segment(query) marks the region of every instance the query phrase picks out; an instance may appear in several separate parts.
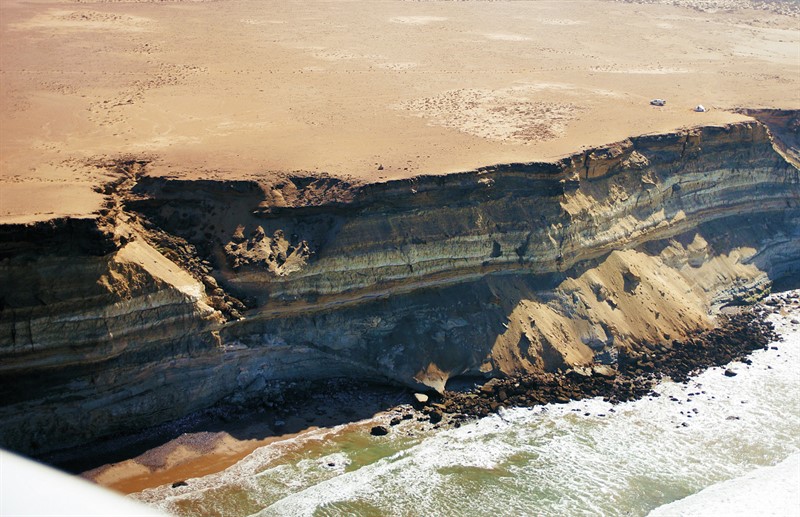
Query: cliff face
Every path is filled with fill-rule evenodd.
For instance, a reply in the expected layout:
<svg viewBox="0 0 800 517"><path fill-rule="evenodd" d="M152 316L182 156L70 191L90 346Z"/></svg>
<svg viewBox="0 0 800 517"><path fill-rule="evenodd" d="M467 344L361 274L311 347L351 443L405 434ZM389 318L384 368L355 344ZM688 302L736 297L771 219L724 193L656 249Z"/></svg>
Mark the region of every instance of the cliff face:
<svg viewBox="0 0 800 517"><path fill-rule="evenodd" d="M524 269L539 273L559 272L613 250L671 236L706 221L745 212L783 210L797 180L797 171L776 154L764 126L750 123L634 139L570 157L555 164L509 164L465 173L354 187L331 180L292 178L269 186L252 183L207 183L198 191L196 182L142 181L134 191L147 198L129 202L129 207L143 212L160 226L195 243L200 250L218 259L220 279L235 291L259 299L259 306L274 300L290 302L306 296L335 295L395 282L406 285L432 278L459 282L463 276Z"/></svg>
<svg viewBox="0 0 800 517"><path fill-rule="evenodd" d="M3 287L0 326L0 398L2 402L2 444L25 451L34 451L49 440L61 441L53 445L64 446L89 440L101 433L118 432L141 425L142 419L162 419L176 416L169 403L186 403L184 395L174 391L167 381L187 374L159 363L167 358L175 365L188 360L196 351L215 346L214 336L206 331L221 322L220 315L203 302L203 286L139 238L124 244L98 220L61 220L48 223L4 228L0 266L0 281ZM151 400L147 395L157 385L163 390Z"/></svg>
<svg viewBox="0 0 800 517"><path fill-rule="evenodd" d="M221 181L186 182L142 176L134 169L109 193L116 210L94 221L64 221L33 226L0 227L0 273L3 303L0 318L0 368L2 397L0 443L20 451L41 452L54 443L69 447L103 435L162 422L223 399L265 397L272 380L348 377L442 388L448 379L460 375L499 375L597 362L613 363L617 350L644 351L648 342L666 342L710 324L715 307L757 297L777 278L796 275L800 267L800 183L797 169L786 157L793 144L774 138L763 124L752 122L636 138L548 163L508 164L448 176L426 176L381 184L353 185L339 179L286 176L268 183Z"/></svg>

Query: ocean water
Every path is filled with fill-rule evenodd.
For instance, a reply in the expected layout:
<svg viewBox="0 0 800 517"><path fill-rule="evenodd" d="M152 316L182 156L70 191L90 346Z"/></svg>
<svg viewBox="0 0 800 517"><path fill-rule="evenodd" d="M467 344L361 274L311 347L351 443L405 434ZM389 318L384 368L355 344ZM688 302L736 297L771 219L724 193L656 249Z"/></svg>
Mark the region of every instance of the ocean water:
<svg viewBox="0 0 800 517"><path fill-rule="evenodd" d="M176 489L164 486L132 496L176 515L272 516L427 515L643 516L659 507L763 467L777 464L800 451L800 330L783 317L785 340L751 356L752 364L733 363L730 367L739 375L727 378L722 367L708 370L684 385L666 381L656 388L661 395L614 406L597 399L533 408L513 408L457 429L417 432L409 437L401 426L385 437L370 437L368 424L349 424L263 447L221 473L189 481L189 486Z"/></svg>

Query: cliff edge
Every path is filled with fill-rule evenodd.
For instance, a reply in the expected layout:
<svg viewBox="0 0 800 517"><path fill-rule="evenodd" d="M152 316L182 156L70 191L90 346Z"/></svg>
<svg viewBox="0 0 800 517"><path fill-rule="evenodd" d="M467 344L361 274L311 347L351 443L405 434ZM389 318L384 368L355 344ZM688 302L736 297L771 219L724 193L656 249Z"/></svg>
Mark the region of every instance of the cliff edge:
<svg viewBox="0 0 800 517"><path fill-rule="evenodd" d="M599 363L613 366L620 350L634 356L710 326L719 307L757 300L779 279L796 278L800 264L800 178L797 163L797 112L781 113L763 119L638 137L568 156L555 162L503 164L456 174L363 184L322 176L285 175L265 181L194 181L148 176L148 161L134 158L108 164L115 179L102 190L107 204L95 217L0 226L0 445L35 455L154 425L220 402L270 400L276 381L346 377L442 390L449 379L461 376L503 376Z"/></svg>

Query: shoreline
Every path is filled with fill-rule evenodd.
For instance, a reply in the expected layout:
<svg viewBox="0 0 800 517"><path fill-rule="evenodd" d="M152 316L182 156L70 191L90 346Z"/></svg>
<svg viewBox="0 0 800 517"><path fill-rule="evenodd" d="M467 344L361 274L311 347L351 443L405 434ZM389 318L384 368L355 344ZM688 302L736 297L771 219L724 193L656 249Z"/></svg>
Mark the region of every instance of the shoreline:
<svg viewBox="0 0 800 517"><path fill-rule="evenodd" d="M261 447L302 447L304 439L331 432L361 428L368 434L373 427L384 427L390 434L403 433L408 436L430 433L442 428L455 427L509 407L529 407L601 396L614 403L656 395L651 388L668 375L678 382L687 382L691 376L714 366L722 366L739 359L747 365L749 352L768 347L770 342L781 339L767 319L772 313L800 315L800 291L795 290L772 295L760 303L725 318L726 323L681 343L676 341L671 348L653 347L667 353L664 357L620 357L620 372L612 376L601 367L592 377L572 370L559 374L547 374L506 379L492 379L470 391L446 391L444 396L432 395L429 403L411 405L403 403L413 399L409 390L332 381L340 391L332 394L322 393L319 385L314 393L306 392L291 403L271 412L260 409L250 412L240 407L229 413L217 407L215 421L195 422L174 438L137 456L103 465L84 472L80 476L127 495L163 485L176 484L225 470ZM691 348L691 352L704 351L698 362L692 362L685 352ZM720 348L719 343L729 337L736 337L735 346ZM353 418L352 407L360 407L359 418Z"/></svg>
<svg viewBox="0 0 800 517"><path fill-rule="evenodd" d="M572 368L563 373L544 373L504 379L494 379L469 393L445 392L442 402L428 411L433 413L437 408L450 414L483 417L505 406L526 407L598 397L614 404L642 398L654 394L652 390L661 379L670 378L675 382L684 383L698 373L712 367L725 365L738 360L749 363L748 355L756 350L767 348L770 343L780 339L771 322L765 318L772 312L756 306L729 315L718 314L716 327L699 332L687 339L665 344L642 344L638 352L620 352L615 366L597 364L581 368ZM796 294L781 300L785 303L797 305L800 301ZM728 370L725 375L736 376L735 372Z"/></svg>
<svg viewBox="0 0 800 517"><path fill-rule="evenodd" d="M83 450L69 450L46 458L49 462L105 487L127 494L162 485L180 482L186 479L219 472L239 461L258 448L268 445L291 441L309 434L351 425L367 425L410 398L410 392L402 388L335 379L327 382L307 383L283 383L287 387L281 398L286 402L270 409L253 402L246 405L220 405L146 432L107 440L95 446L94 459L78 456Z"/></svg>
<svg viewBox="0 0 800 517"><path fill-rule="evenodd" d="M651 396L615 405L597 398L526 408L509 408L457 428L432 429L408 438L406 431L416 420L402 422L386 436L371 437L368 429L341 428L261 449L219 474L187 480L187 486L172 489L169 484L130 496L176 515L198 515L213 511L233 515L312 515L331 508L386 515L409 513L424 514L436 508L447 514L471 513L489 516L533 511L542 516L628 513L642 516L658 507L690 495L716 483L742 476L759 467L776 464L800 449L800 436L796 432L800 414L791 397L796 390L800 348L800 327L790 324L800 313L795 309L787 316L769 315L784 339L748 356L752 364L740 362L704 370L684 384L666 380L654 388L661 397ZM725 369L736 371L735 378L724 375Z"/></svg>

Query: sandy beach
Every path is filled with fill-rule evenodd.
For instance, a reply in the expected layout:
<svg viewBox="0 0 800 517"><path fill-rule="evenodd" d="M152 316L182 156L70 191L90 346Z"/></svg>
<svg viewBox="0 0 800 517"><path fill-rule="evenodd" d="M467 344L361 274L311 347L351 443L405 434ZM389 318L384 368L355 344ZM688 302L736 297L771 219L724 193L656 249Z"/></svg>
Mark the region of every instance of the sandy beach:
<svg viewBox="0 0 800 517"><path fill-rule="evenodd" d="M496 475L503 481L517 480L507 489L519 495L518 482L539 505L543 515L562 515L569 512L557 504L560 499L585 501L602 514L617 514L622 503L632 514L643 515L659 507L655 515L694 514L700 504L709 515L719 515L733 504L752 509L756 499L736 495L745 486L759 487L764 514L781 515L780 508L790 508L798 495L782 472L796 467L796 457L777 469L752 470L777 463L795 452L796 437L790 431L784 443L746 434L765 419L796 420L796 411L788 408L784 415L773 413L774 408L756 406L763 384L778 380L778 386L793 385L797 354L800 308L794 297L789 304L775 305L775 294L762 306L784 339L751 355L752 363L740 362L707 370L684 383L665 382L655 389L658 395L614 406L598 398L534 408L512 408L462 427L438 429L414 419L404 420L385 437L369 436L369 428L376 423L386 423L392 415L405 409L376 414L374 418L325 428L311 429L281 438L264 447L253 446L241 460L214 475L203 475L230 460L212 452L185 464L198 469L183 487L168 486L187 471L177 467L156 473L155 479L167 485L139 483L132 465L145 457L99 469L83 475L127 493L148 486L154 488L134 494L133 498L182 515L221 514L236 493L253 498L233 513L246 516L263 508L266 516L289 510L305 515L325 502L375 500L408 501L411 493L423 501L442 492L421 490L423 486L447 486L463 468L468 483L480 480L497 491L486 479ZM524 486L524 479L536 476L561 490L551 501L540 496L537 486ZM573 482L605 486L612 496L592 489L584 494L563 476L566 471L575 476ZM496 506L511 505L514 510L533 503L522 494L520 500L483 499ZM514 470L531 447L535 452L533 470ZM442 503L466 509L463 492L459 497L442 497ZM652 434L670 442L671 450L640 441L660 441ZM502 436L514 441L517 447L496 443ZM696 457L702 450L712 467ZM608 478L608 469L625 479ZM108 483L111 473L119 476L117 483ZM541 430L525 434L525 425ZM722 373L730 369L738 374L732 378ZM292 471L298 475L297 479L283 477ZM499 459L511 454L510 465ZM631 492L628 499L613 494ZM699 491L698 495L669 505ZM375 511L376 506L355 506ZM772 402L779 397L762 396ZM579 434L594 429L588 437ZM776 475L785 481L772 482Z"/></svg>
<svg viewBox="0 0 800 517"><path fill-rule="evenodd" d="M181 482L186 479L200 477L222 471L242 459L257 448L284 440L291 440L303 433L298 433L269 437L261 439L239 440L227 433L221 432L210 435L206 433L199 433L184 435L138 457L95 469L83 474L84 478L89 479L100 485L113 489L124 494L129 494L153 487ZM161 460L156 463L151 462L157 457ZM189 441L193 443L189 446L184 444ZM304 432L310 432L315 429L309 429Z"/></svg>
<svg viewBox="0 0 800 517"><path fill-rule="evenodd" d="M285 454L293 450L302 450L307 442L317 437L343 430L368 429L378 423L387 424L394 415L410 412L410 394L406 390L332 381L301 389L298 397L287 396L287 403L271 409L260 407L248 411L243 408L224 408L203 416L197 416L194 422L180 422L157 431L155 437L148 439L145 435L114 440L93 449L95 454L102 458L111 451L121 459L83 472L81 476L98 484L126 494L219 472L241 460L256 449L269 445Z"/></svg>
<svg viewBox="0 0 800 517"><path fill-rule="evenodd" d="M307 399L274 411L255 411L251 414L240 413L226 421L210 419L196 423L186 432L172 439L163 438L164 443L137 455L83 472L80 476L125 494L137 493L147 489L198 478L223 471L262 447L272 452L275 458L299 456L316 447L329 436L360 434L367 435L374 425L390 426L392 436L433 436L440 427L429 422L426 416L416 412L407 402L411 400L410 393L400 390L389 390L352 386L333 393L322 389ZM800 306L795 299L782 306L762 304L779 331L784 336L796 335L800 330L796 321L800 314ZM390 425L390 420L408 415L398 424ZM449 416L444 423L445 428L453 427L447 424Z"/></svg>
<svg viewBox="0 0 800 517"><path fill-rule="evenodd" d="M103 201L94 188L109 179L103 161L123 155L152 161L148 174L193 178L268 178L285 171L325 172L363 182L458 171L494 163L545 160L634 135L742 119L729 110L742 107L800 108L800 36L791 9L763 2L614 2L608 1L462 2L355 1L351 2L227 0L223 2L182 1L8 0L1 3L0 108L0 221L17 222L94 213ZM668 100L663 108L648 104L655 97ZM691 111L699 103L710 109L705 114Z"/></svg>

